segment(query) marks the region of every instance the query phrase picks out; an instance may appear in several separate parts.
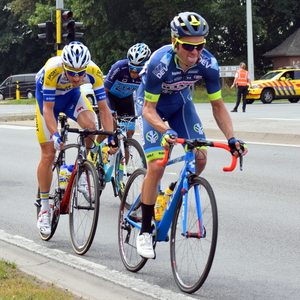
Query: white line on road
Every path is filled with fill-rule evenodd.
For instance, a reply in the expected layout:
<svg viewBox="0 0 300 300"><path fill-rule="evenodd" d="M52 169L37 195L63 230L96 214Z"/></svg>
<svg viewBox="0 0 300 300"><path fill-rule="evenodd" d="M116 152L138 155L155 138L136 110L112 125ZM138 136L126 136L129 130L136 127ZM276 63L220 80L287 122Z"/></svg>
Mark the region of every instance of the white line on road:
<svg viewBox="0 0 300 300"><path fill-rule="evenodd" d="M31 126L27 126L19 125L21 126L15 125L0 125L0 128L9 129L25 130L35 130L36 128Z"/></svg>

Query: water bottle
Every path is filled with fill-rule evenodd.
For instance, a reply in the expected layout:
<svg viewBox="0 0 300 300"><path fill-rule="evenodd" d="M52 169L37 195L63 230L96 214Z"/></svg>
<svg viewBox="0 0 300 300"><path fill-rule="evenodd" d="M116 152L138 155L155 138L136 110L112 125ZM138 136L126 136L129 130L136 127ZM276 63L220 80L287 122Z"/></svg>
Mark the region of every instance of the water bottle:
<svg viewBox="0 0 300 300"><path fill-rule="evenodd" d="M108 146L104 146L103 148L102 146L102 155L103 161L106 165L110 160L110 156L112 156L107 152L109 151L109 147Z"/></svg>
<svg viewBox="0 0 300 300"><path fill-rule="evenodd" d="M67 184L68 184L72 173L74 168L74 165L70 165L67 167L66 180Z"/></svg>
<svg viewBox="0 0 300 300"><path fill-rule="evenodd" d="M168 187L164 193L159 193L155 205L155 220L159 221L161 220L165 210L167 206L170 199L170 196L173 192L176 182L172 182L169 187Z"/></svg>
<svg viewBox="0 0 300 300"><path fill-rule="evenodd" d="M68 165L64 164L60 167L59 178L59 183L60 189L66 189L67 185L67 181L66 178L68 170L67 171L67 166Z"/></svg>
<svg viewBox="0 0 300 300"><path fill-rule="evenodd" d="M156 221L160 221L164 212L165 208L164 203L164 193L161 191L159 191L154 208L154 216Z"/></svg>

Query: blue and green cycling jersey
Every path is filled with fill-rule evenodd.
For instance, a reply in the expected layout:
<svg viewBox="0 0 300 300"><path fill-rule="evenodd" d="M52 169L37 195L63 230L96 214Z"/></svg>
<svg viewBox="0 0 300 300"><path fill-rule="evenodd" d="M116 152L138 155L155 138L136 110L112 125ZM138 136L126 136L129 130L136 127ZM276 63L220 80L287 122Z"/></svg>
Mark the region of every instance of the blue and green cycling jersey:
<svg viewBox="0 0 300 300"><path fill-rule="evenodd" d="M204 81L210 101L221 99L221 93L219 79L219 68L216 58L208 51L205 48L200 55L198 63L190 67L185 71L178 65L176 53L173 50L171 45L166 45L154 52L141 73L142 81L137 92L136 103L136 107L139 117L139 121L143 146L148 160L150 160L163 157L163 152L160 143L162 134L148 123L142 115L144 101L156 102L156 112L162 119L168 122L170 127L178 133L179 137L189 139L198 138L205 139L205 135L202 124L193 104L189 87L201 79Z"/></svg>
<svg viewBox="0 0 300 300"><path fill-rule="evenodd" d="M106 89L108 89L110 93L119 98L124 98L128 96L133 94L133 93L138 87L141 82L140 76L135 79L131 78L129 71L128 60L124 59L116 62L111 68L108 74L105 79L104 85Z"/></svg>

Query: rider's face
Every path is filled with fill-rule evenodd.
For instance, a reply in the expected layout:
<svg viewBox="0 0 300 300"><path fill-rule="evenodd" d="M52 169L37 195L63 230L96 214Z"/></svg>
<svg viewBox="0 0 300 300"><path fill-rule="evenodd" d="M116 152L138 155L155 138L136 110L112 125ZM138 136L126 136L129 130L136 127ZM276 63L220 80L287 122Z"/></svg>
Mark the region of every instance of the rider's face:
<svg viewBox="0 0 300 300"><path fill-rule="evenodd" d="M68 79L72 84L75 88L76 87L80 86L85 75L86 68L75 68L68 66L63 68L65 69L65 73ZM72 72L73 70L74 72L74 73Z"/></svg>
<svg viewBox="0 0 300 300"><path fill-rule="evenodd" d="M200 55L204 48L198 51L196 47L194 47L192 51L185 50L183 45L181 43L177 42L175 38L172 38L172 42L177 44L176 45L176 52L181 62L187 66L191 66L197 63L199 59ZM182 37L181 36L180 41L184 43L194 44L196 45L200 43L204 42L205 38L202 36L198 36L200 37Z"/></svg>

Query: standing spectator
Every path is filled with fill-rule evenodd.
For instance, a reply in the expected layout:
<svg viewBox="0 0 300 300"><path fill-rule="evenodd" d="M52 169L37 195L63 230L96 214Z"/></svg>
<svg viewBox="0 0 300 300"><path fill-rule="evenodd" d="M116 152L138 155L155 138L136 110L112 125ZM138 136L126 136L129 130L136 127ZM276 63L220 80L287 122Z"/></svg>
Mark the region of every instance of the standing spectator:
<svg viewBox="0 0 300 300"><path fill-rule="evenodd" d="M236 112L238 111L238 107L240 103L241 97L242 95L243 105L242 109L244 113L246 110L246 106L247 102L246 98L248 90L248 83L250 87L251 85L251 81L249 77L249 73L246 69L246 64L243 62L240 63L240 68L236 73L234 81L231 87L232 89L236 84L238 87L236 104L234 108L231 112Z"/></svg>

